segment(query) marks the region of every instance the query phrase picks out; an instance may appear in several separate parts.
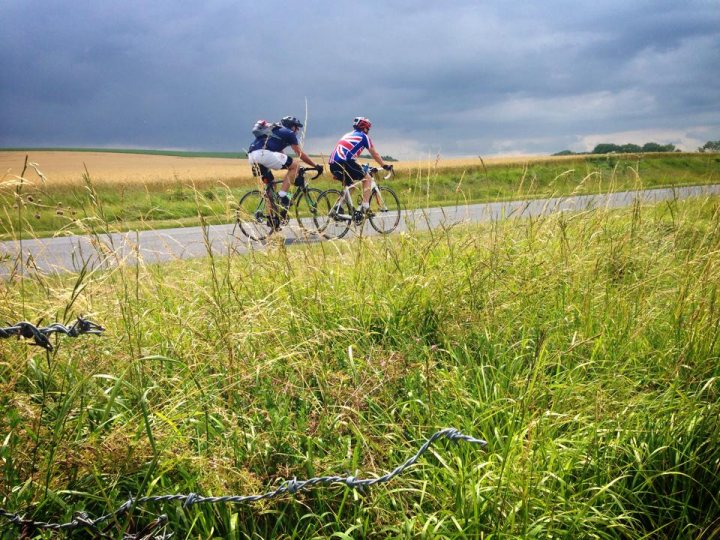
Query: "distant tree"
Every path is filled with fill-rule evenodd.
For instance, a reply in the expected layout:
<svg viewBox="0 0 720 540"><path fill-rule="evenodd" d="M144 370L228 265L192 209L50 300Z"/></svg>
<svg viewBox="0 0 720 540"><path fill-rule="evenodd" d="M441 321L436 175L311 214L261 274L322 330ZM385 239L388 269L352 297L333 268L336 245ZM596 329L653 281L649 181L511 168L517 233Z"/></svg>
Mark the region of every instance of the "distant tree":
<svg viewBox="0 0 720 540"><path fill-rule="evenodd" d="M381 156L383 160L384 161L393 162L398 160L396 159L391 156Z"/></svg>
<svg viewBox="0 0 720 540"><path fill-rule="evenodd" d="M699 153L700 152L720 152L720 140L716 141L709 141L705 143L702 147L698 148Z"/></svg>
<svg viewBox="0 0 720 540"><path fill-rule="evenodd" d="M555 156L559 156L574 155L576 154L570 150L564 150L551 155Z"/></svg>
<svg viewBox="0 0 720 540"><path fill-rule="evenodd" d="M675 146L672 144L662 145L652 142L650 142L643 145L642 150L644 152L672 152L676 150Z"/></svg>
<svg viewBox="0 0 720 540"><path fill-rule="evenodd" d="M677 151L676 147L672 144L663 145L656 143L650 142L644 144L642 147L638 145L629 143L627 144L619 145L611 143L603 143L596 145L592 152L594 154L623 153L638 153L643 152L647 153L656 152L672 152Z"/></svg>
<svg viewBox="0 0 720 540"><path fill-rule="evenodd" d="M609 143L601 143L596 145L592 151L593 154L599 154L616 153L621 151L621 147L615 144Z"/></svg>

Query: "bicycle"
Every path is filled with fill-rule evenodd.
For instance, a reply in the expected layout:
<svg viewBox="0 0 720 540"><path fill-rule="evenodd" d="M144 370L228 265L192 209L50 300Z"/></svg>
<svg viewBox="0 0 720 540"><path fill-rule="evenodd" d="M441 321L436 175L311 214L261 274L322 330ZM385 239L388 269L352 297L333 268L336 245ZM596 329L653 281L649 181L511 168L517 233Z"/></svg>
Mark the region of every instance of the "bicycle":
<svg viewBox="0 0 720 540"><path fill-rule="evenodd" d="M236 220L242 232L251 240L261 241L288 224L290 220L290 208L294 207L294 215L301 229L313 234L319 230L317 201L322 193L320 189L308 187L304 176L307 171L314 171L316 175L306 180L313 180L320 176L321 172L313 168L300 167L294 182L296 189L294 193L290 194L290 205L287 209L281 205L280 198L274 187L283 181L277 180L266 182L264 192L258 189L247 192L240 200L236 208ZM315 227L308 227L308 223L313 223Z"/></svg>
<svg viewBox="0 0 720 540"><path fill-rule="evenodd" d="M344 237L352 224L363 226L366 219L379 234L388 234L396 229L400 221L401 213L401 207L399 199L391 188L378 185L376 178L379 168L363 165L364 171L372 176L370 203L370 207L361 220L357 219L357 211L362 201L362 188L360 191L357 208L353 203L351 192L358 184L362 184L362 180L356 182L349 186L344 186L342 191L335 189L329 189L321 193L317 201L319 226L318 231L326 238L331 239ZM391 168L389 172L383 179L388 180L395 174Z"/></svg>

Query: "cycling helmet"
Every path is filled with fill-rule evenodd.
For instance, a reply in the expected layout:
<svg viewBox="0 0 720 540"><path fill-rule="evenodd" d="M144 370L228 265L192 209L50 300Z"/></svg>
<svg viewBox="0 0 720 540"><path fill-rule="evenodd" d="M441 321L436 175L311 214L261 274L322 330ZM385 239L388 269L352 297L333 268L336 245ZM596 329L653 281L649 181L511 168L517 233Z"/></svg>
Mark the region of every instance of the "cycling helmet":
<svg viewBox="0 0 720 540"><path fill-rule="evenodd" d="M303 125L296 117L290 116L284 116L281 121L282 126L287 127L285 128L291 129L295 127L301 128Z"/></svg>
<svg viewBox="0 0 720 540"><path fill-rule="evenodd" d="M369 130L372 125L369 119L362 117L356 117L353 121L353 128L359 130Z"/></svg>

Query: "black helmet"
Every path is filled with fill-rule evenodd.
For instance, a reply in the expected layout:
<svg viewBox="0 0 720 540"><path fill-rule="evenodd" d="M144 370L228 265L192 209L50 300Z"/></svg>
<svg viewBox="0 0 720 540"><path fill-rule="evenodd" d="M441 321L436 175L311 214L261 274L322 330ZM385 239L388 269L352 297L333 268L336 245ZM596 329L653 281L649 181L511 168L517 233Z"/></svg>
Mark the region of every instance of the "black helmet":
<svg viewBox="0 0 720 540"><path fill-rule="evenodd" d="M301 128L303 125L296 117L290 116L286 116L282 118L281 123L285 128L291 129L295 127Z"/></svg>

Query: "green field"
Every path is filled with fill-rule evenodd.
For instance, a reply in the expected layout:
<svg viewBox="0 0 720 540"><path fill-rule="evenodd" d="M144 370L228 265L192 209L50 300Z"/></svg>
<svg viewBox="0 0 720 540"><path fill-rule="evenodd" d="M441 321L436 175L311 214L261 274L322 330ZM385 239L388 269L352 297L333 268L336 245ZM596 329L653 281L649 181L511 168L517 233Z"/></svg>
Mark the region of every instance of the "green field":
<svg viewBox="0 0 720 540"><path fill-rule="evenodd" d="M105 525L110 538L137 531L163 513L175 538L718 538L720 505L720 198L708 198L614 211L600 210L412 235L288 247L280 243L244 256L213 257L158 266L127 266L63 277L33 276L3 284L0 317L3 321L70 322L80 314L106 327L104 336L54 337L50 353L17 339L0 339L0 507L41 521L68 522L77 510L99 517L135 496L176 494L247 495L278 488L284 479L331 475L376 478L405 461L440 427L454 427L489 442L486 449L440 440L404 474L363 494L341 486L323 487L255 504L144 504ZM531 193L531 177L552 192L574 190L543 169L527 173L523 193ZM494 181L518 191L517 172L502 169ZM0 516L0 539L17 538L19 529ZM692 178L716 179L717 165L705 165ZM406 189L426 189L421 180L409 179ZM644 177L628 179L628 185L649 185ZM56 538L32 529L27 538Z"/></svg>
<svg viewBox="0 0 720 540"><path fill-rule="evenodd" d="M387 184L395 189L406 208L419 208L524 198L532 198L720 182L720 157L714 154L673 154L636 156L581 156L575 160L538 162L528 165L496 165L484 167L480 162L453 168L406 166ZM59 186L37 183L20 185L10 182L0 186L0 239L84 232L93 225L96 205L101 204L104 221L115 230L125 230L200 225L201 218L209 224L228 223L234 219L234 206L245 191L255 186L245 178L228 181L129 183L122 184L94 182L91 174L73 185L65 183ZM338 187L327 175L312 184L319 188Z"/></svg>

